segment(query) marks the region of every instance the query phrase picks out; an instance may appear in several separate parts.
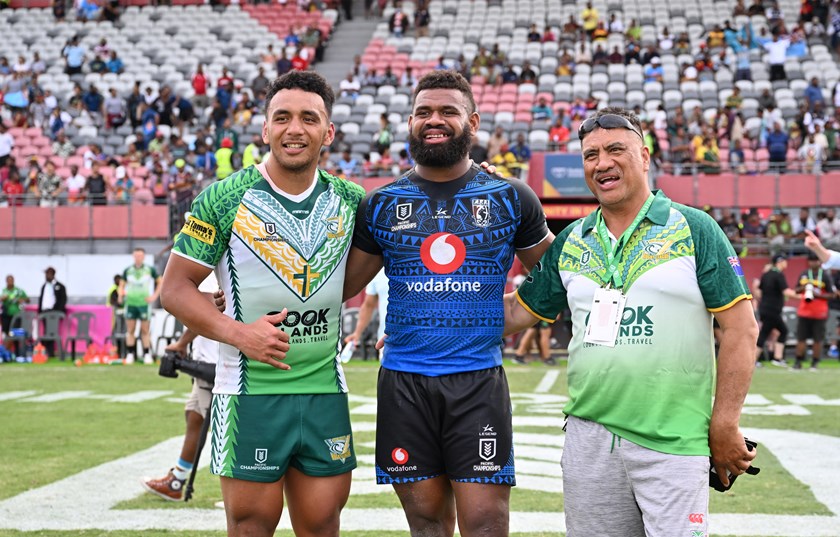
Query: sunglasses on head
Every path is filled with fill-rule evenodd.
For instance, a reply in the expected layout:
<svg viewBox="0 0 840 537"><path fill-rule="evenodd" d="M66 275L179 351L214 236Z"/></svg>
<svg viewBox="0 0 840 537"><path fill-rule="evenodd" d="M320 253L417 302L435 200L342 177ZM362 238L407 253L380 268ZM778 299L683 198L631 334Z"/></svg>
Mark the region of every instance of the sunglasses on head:
<svg viewBox="0 0 840 537"><path fill-rule="evenodd" d="M605 129L612 129L621 128L630 130L639 135L642 140L644 140L640 131L625 117L615 114L607 114L597 117L591 117L582 122L578 130L578 136L581 141L593 130L597 127Z"/></svg>

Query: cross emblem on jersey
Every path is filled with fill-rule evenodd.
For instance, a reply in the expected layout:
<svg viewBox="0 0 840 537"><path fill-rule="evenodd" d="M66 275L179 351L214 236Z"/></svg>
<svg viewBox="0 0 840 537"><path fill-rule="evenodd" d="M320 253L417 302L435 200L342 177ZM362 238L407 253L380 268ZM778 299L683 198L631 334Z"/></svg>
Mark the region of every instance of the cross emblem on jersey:
<svg viewBox="0 0 840 537"><path fill-rule="evenodd" d="M307 217L299 218L271 193L259 190L249 190L243 197L234 221L233 234L259 258L270 272L303 301L313 296L340 265L353 234L345 231L344 222L352 222L353 216L350 209L330 187L315 200Z"/></svg>
<svg viewBox="0 0 840 537"><path fill-rule="evenodd" d="M301 296L305 298L309 296L311 287L310 284L312 280L320 276L320 273L310 271L310 265L306 264L303 268L303 272L294 275L294 279L298 279L301 280Z"/></svg>

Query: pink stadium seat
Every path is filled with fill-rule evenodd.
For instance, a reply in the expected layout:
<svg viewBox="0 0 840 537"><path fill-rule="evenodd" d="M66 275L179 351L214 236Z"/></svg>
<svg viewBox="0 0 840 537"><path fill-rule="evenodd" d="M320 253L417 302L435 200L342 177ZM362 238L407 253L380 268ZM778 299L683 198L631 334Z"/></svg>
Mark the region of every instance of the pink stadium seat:
<svg viewBox="0 0 840 537"><path fill-rule="evenodd" d="M129 227L128 222L128 206L100 206L92 208L92 234L93 238L124 238L128 236Z"/></svg>
<svg viewBox="0 0 840 537"><path fill-rule="evenodd" d="M32 127L30 128L26 128L24 132L24 135L30 138L39 137L43 135L43 133L41 129L36 127Z"/></svg>
<svg viewBox="0 0 840 537"><path fill-rule="evenodd" d="M703 174L699 174L697 179L698 183L698 187L696 205L700 206L708 204L714 207L730 207L735 206L734 175L727 173L709 175Z"/></svg>
<svg viewBox="0 0 840 537"><path fill-rule="evenodd" d="M817 180L815 175L811 174L781 174L779 184L779 204L790 207L815 206L819 204L825 204L825 202L817 197Z"/></svg>
<svg viewBox="0 0 840 537"><path fill-rule="evenodd" d="M84 161L83 157L76 155L67 158L65 162L66 166L70 166L75 165L82 169L83 167Z"/></svg>
<svg viewBox="0 0 840 537"><path fill-rule="evenodd" d="M775 203L775 176L771 175L740 175L738 179L738 190L736 206L750 207L761 206L773 206Z"/></svg>
<svg viewBox="0 0 840 537"><path fill-rule="evenodd" d="M50 236L50 218L49 209L43 209L39 207L16 207L16 217L15 234L18 239L48 239Z"/></svg>
<svg viewBox="0 0 840 537"><path fill-rule="evenodd" d="M152 204L154 200L154 196L151 190L147 188L142 188L138 187L133 196L132 203L136 205L148 205Z"/></svg>
<svg viewBox="0 0 840 537"><path fill-rule="evenodd" d="M530 113L531 110L534 104L527 102L520 101L516 103L515 107L515 111L518 112L526 112Z"/></svg>
<svg viewBox="0 0 840 537"><path fill-rule="evenodd" d="M85 239L89 237L90 231L90 208L86 206L75 207L69 206L62 206L55 208L54 214L55 222L54 231L56 239Z"/></svg>
<svg viewBox="0 0 840 537"><path fill-rule="evenodd" d="M514 119L515 122L519 122L530 123L532 119L532 114L529 112L515 112Z"/></svg>
<svg viewBox="0 0 840 537"><path fill-rule="evenodd" d="M534 94L526 93L520 93L517 97L517 102L525 102L531 104L535 102L536 102L535 96Z"/></svg>
<svg viewBox="0 0 840 537"><path fill-rule="evenodd" d="M515 110L515 106L513 102L499 102L497 106L497 111L502 112L514 112Z"/></svg>

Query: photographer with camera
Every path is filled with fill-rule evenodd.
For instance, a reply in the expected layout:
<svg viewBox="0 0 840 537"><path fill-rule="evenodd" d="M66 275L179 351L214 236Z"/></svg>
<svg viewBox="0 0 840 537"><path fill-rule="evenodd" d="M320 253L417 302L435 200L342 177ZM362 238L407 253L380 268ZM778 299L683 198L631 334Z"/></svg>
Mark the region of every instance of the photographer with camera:
<svg viewBox="0 0 840 537"><path fill-rule="evenodd" d="M829 313L828 300L836 294L829 271L823 269L820 258L816 252L808 252L808 268L800 275L796 289L797 293L801 293L800 303L797 310L798 321L797 326L797 344L793 369L800 370L805 359L808 338L813 340L811 370L815 370L820 359L825 338L826 326Z"/></svg>
<svg viewBox="0 0 840 537"><path fill-rule="evenodd" d="M160 361L160 375L176 378L179 370L193 377L191 393L185 407L186 432L178 460L165 476L157 479L143 478L142 485L149 492L169 501L180 501L184 496L184 486L192 470L206 431L203 427L211 403L215 366L219 353L218 343L197 334L186 327L179 340L165 347L165 355ZM212 302L213 294L219 287L212 271L199 287L199 291ZM187 351L189 344L193 344L191 357Z"/></svg>

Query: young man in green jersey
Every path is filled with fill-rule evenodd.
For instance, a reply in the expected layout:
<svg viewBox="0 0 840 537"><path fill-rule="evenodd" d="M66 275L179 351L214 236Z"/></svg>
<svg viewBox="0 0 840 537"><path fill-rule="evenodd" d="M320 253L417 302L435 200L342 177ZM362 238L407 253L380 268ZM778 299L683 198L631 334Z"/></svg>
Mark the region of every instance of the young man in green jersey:
<svg viewBox="0 0 840 537"><path fill-rule="evenodd" d="M586 183L601 205L595 213L566 227L517 291L505 296L506 333L516 332L541 320L550 321L568 305L574 324L568 371L570 401L564 410L568 417L562 462L567 534L572 535L663 537L707 533L710 461L726 486L730 483L727 475L741 475L757 453L748 449L739 428L740 413L751 379L757 328L748 290L738 258L719 226L705 213L670 201L661 191L651 193L647 180L650 158L637 117L621 109L607 107L582 123L579 130ZM716 365L712 332L712 315L719 321L722 336Z"/></svg>
<svg viewBox="0 0 840 537"><path fill-rule="evenodd" d="M146 365L154 362L151 353L150 331L151 305L156 301L160 293L160 279L154 267L144 264L145 256L145 249L137 247L133 252L134 263L124 270L120 285L119 294L123 299L125 307L126 329L126 363L134 363L136 346L136 330L137 322L140 321L140 332L143 349L143 360Z"/></svg>
<svg viewBox="0 0 840 537"><path fill-rule="evenodd" d="M162 294L164 307L198 334L221 342L212 405L212 472L220 476L230 536L272 536L282 514L285 495L296 535L336 536L339 532L339 515L349 495L352 469L356 466L350 427L346 384L338 357L339 321L346 262L362 188L317 169L320 148L331 144L336 129L329 119L335 96L326 81L315 72L293 71L274 80L267 92L263 139L271 151L265 162L239 171L201 192L176 242L165 273ZM222 314L202 297L196 286L214 269L228 302Z"/></svg>

